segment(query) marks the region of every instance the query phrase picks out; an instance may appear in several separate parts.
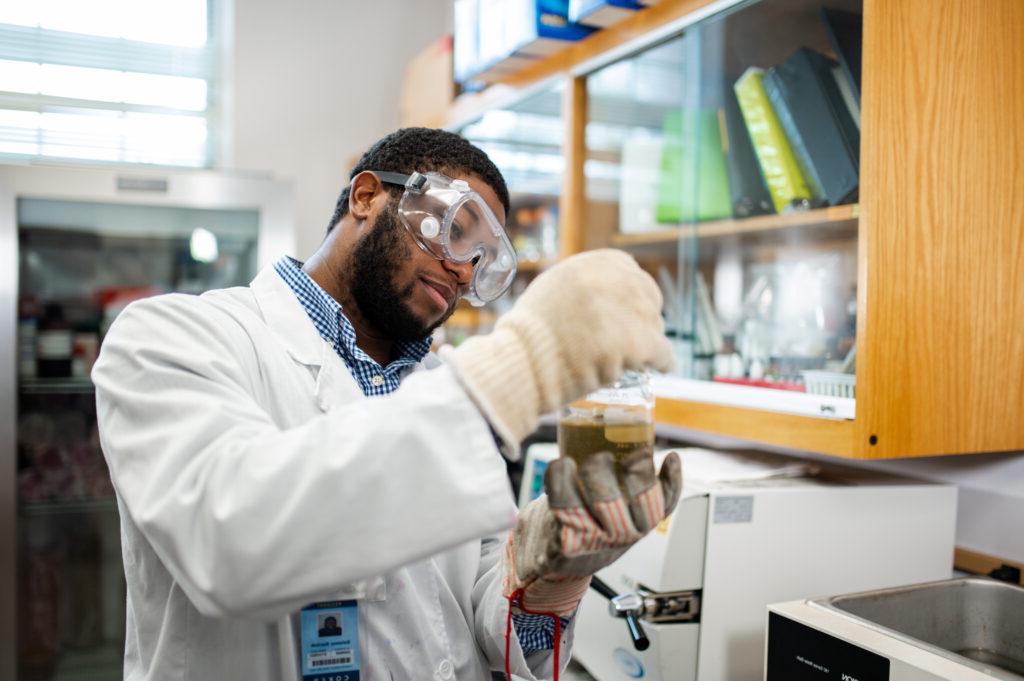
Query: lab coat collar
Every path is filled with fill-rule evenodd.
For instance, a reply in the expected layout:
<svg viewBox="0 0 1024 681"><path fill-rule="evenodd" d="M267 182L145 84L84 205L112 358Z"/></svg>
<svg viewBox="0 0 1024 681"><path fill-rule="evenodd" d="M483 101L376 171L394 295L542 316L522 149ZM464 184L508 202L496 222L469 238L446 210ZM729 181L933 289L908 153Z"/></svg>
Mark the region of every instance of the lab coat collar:
<svg viewBox="0 0 1024 681"><path fill-rule="evenodd" d="M318 333L292 290L270 264L262 269L250 285L261 313L266 321L268 327L286 350L297 361L308 366L321 366L325 363L326 351L333 351Z"/></svg>
<svg viewBox="0 0 1024 681"><path fill-rule="evenodd" d="M339 380L361 394L358 384L331 346L319 334L293 291L275 270L272 264L260 271L250 285L258 307L271 332L295 361L311 367L316 367L316 393L322 409L328 409L331 401L319 399L330 390L335 375L347 377ZM417 366L409 367L404 371L412 371L418 368L434 369L441 365L439 358L432 353L428 353Z"/></svg>

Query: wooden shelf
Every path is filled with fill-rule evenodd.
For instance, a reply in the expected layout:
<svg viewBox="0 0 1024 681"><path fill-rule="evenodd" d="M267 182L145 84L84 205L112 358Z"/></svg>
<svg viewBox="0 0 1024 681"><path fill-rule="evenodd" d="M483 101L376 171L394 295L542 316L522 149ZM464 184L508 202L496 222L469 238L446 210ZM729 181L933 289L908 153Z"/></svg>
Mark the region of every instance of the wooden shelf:
<svg viewBox="0 0 1024 681"><path fill-rule="evenodd" d="M557 260L542 259L540 260L520 260L517 264L517 271L521 273L533 273L542 271L552 266Z"/></svg>
<svg viewBox="0 0 1024 681"><path fill-rule="evenodd" d="M456 98L445 117L426 123L432 127L456 128L476 118L490 109L499 108L515 101L528 89L551 78L579 72L589 64L610 54L627 53L632 44L649 40L651 34L677 24L681 28L701 10L712 4L714 0L662 0L658 4L636 11L633 15L610 27L601 30L578 42L568 43L564 49L547 57L535 60L520 71L508 74L479 92L464 94Z"/></svg>
<svg viewBox="0 0 1024 681"><path fill-rule="evenodd" d="M859 214L859 204L852 204L811 210L789 214L760 216L742 219L725 219L689 225L671 226L659 231L631 234L623 234L617 233L612 236L612 244L618 247L642 246L674 243L683 237L714 238L735 235L754 234L781 231L803 226L828 226L855 220Z"/></svg>
<svg viewBox="0 0 1024 681"><path fill-rule="evenodd" d="M1017 562L968 549L963 547L956 547L954 555L954 565L956 569L975 574L987 575L993 570L1004 566L1015 567L1024 572L1024 563ZM1024 574L1019 582L1024 587Z"/></svg>
<svg viewBox="0 0 1024 681"><path fill-rule="evenodd" d="M848 458L873 458L855 443L855 421L814 417L659 397L655 404L654 414L656 423L682 430L694 430L715 435L794 449L813 451Z"/></svg>

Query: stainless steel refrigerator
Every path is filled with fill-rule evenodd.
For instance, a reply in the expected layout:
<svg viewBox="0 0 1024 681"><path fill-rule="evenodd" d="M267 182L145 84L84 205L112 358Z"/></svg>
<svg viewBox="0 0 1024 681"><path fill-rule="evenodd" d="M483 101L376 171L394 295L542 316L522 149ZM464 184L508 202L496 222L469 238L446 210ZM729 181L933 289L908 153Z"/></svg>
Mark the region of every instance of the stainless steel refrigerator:
<svg viewBox="0 0 1024 681"><path fill-rule="evenodd" d="M119 520L113 490L98 441L94 390L88 375L111 321L133 299L173 291L199 293L208 289L247 284L261 267L294 248L289 185L268 179L202 172L28 166L0 166L0 609L0 679L33 680L122 679L125 611L125 586L119 539Z"/></svg>

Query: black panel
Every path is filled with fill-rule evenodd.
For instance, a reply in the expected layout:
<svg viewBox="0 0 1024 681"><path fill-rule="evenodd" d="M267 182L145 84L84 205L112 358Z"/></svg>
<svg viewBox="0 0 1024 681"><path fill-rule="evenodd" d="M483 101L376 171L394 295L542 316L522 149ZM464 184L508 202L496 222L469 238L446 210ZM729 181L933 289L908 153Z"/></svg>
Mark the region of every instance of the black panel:
<svg viewBox="0 0 1024 681"><path fill-rule="evenodd" d="M886 658L814 629L793 621L774 613L769 613L767 669L766 681L888 681L890 661Z"/></svg>

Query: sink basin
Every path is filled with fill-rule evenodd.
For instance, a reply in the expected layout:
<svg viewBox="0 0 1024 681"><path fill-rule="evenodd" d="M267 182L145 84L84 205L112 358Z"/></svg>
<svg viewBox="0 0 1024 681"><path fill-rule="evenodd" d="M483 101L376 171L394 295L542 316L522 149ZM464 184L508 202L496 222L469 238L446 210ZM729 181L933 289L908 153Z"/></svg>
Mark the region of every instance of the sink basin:
<svg viewBox="0 0 1024 681"><path fill-rule="evenodd" d="M987 672L995 678L1013 680L1024 679L1024 587L991 579L971 577L839 596L813 601L817 605L843 613L907 642L959 661L963 664Z"/></svg>

